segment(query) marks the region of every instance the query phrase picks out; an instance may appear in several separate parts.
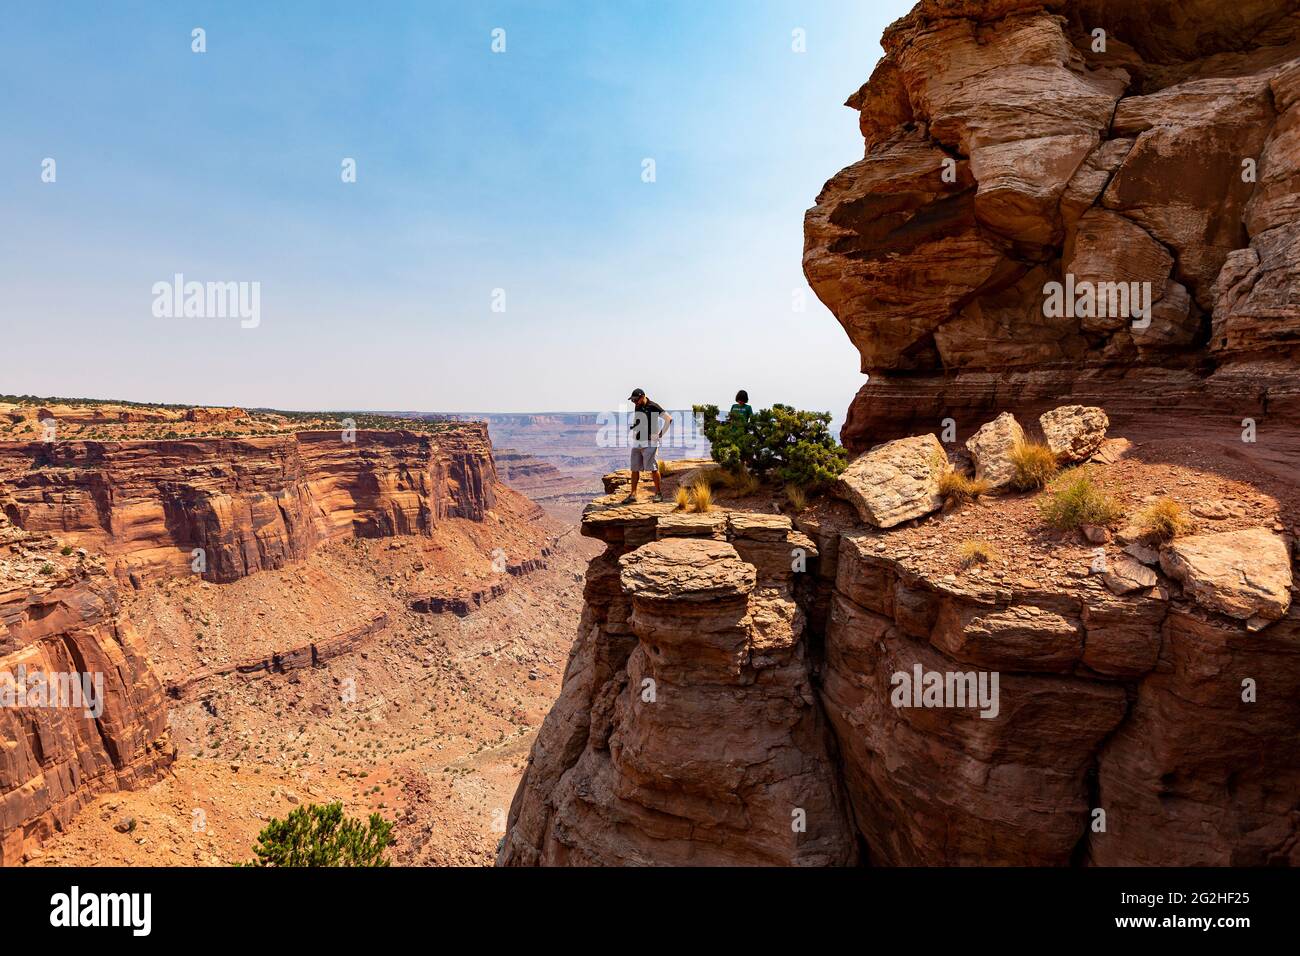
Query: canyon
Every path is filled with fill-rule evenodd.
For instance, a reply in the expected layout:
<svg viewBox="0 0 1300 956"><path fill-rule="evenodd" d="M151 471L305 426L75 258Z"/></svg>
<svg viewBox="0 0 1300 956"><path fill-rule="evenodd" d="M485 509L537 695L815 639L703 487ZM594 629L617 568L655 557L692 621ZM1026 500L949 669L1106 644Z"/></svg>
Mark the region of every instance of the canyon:
<svg viewBox="0 0 1300 956"><path fill-rule="evenodd" d="M79 864L104 862L215 865L246 860L259 827L305 798L340 799L354 812L377 811L400 819L402 863L481 863L490 858L517 774L518 753L553 698L557 661L578 611L573 583L583 544L497 476L486 424L391 422L392 428L336 428L341 417L93 403L18 403L4 409L17 438L33 423L55 422L53 441L0 440L0 672L104 675L103 711L95 719L64 707L7 706L0 784L0 863ZM154 428L184 429L197 433L153 439Z"/></svg>
<svg viewBox="0 0 1300 956"><path fill-rule="evenodd" d="M626 495L626 473L613 473L582 515L582 533L606 547L588 566L581 623L555 704L538 734L513 803L497 865L799 865L1276 866L1300 862L1300 606L1295 573L1300 524L1300 292L1295 124L1300 117L1300 4L1275 2L1051 0L923 0L884 34L885 56L847 105L858 113L866 155L830 179L805 217L804 274L856 346L868 378L850 407L840 438L855 458L837 483L801 506L767 488L741 498L724 490L707 514ZM1107 491L1119 514L1110 525L1059 531L1043 521L1047 494L1005 488L1004 455L1024 435ZM997 674L999 706L897 706L898 676ZM1044 307L1052 288L1079 282L1150 284L1149 316ZM1164 542L1146 537L1136 518L1164 500L1195 518L1194 534ZM964 505L944 499L939 478L950 468L992 478L990 492ZM669 497L709 467L698 463L669 475Z"/></svg>

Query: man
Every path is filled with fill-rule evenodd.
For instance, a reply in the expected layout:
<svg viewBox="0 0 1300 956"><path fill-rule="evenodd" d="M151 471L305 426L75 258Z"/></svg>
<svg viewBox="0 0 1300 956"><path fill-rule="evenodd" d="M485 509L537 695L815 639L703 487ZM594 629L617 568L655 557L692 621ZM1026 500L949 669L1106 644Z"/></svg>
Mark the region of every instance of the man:
<svg viewBox="0 0 1300 956"><path fill-rule="evenodd" d="M660 405L648 399L643 389L635 388L628 399L636 406L629 418L629 429L631 433L631 492L625 501L635 501L641 470L651 471L655 491L654 502L662 501L661 477L656 462L657 447L670 426L673 418Z"/></svg>

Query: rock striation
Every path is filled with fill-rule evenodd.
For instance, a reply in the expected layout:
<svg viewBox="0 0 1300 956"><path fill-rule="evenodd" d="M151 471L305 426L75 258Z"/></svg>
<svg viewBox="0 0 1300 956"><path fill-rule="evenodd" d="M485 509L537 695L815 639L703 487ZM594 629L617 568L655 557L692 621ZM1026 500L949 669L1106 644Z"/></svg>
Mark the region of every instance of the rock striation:
<svg viewBox="0 0 1300 956"><path fill-rule="evenodd" d="M1234 4L1154 0L1136 7L1100 0L998 0L984 4L923 0L884 34L885 56L847 105L859 112L865 157L829 180L805 218L804 269L810 285L847 331L871 377L850 407L841 439L855 453L886 439L939 429L949 416L967 433L1002 410L1028 419L1057 404L1103 405L1124 428L1170 407L1235 417L1281 415L1297 409L1300 300L1300 21L1295 0Z"/></svg>
<svg viewBox="0 0 1300 956"><path fill-rule="evenodd" d="M51 536L23 531L0 519L0 699L0 865L14 865L99 793L141 786L155 779L173 760L162 685L148 662L143 644L119 605L116 588L103 563L83 552L65 555ZM93 706L78 706L70 688L63 695L33 696L41 683L48 687L82 674L89 677L82 690L102 687L102 699L80 698Z"/></svg>
<svg viewBox="0 0 1300 956"><path fill-rule="evenodd" d="M173 575L193 573L199 548L204 579L224 583L300 558L318 544L340 538L432 533L439 521L452 516L480 520L494 503L496 476L485 424L465 423L433 435L396 431L356 431L354 441L345 441L343 432L302 432L260 437L166 441L0 443L0 509L20 528L49 532L105 556L118 580L136 585Z"/></svg>
<svg viewBox="0 0 1300 956"><path fill-rule="evenodd" d="M617 505L617 492L590 506L581 530L609 545L590 565L586 583L586 606L558 700L542 726L509 815L509 826L497 860L503 865L848 865L858 860L857 847L835 770L834 744L813 687L803 613L795 597L798 581L816 561L816 548L781 515L686 515L706 521L673 520L672 505Z"/></svg>

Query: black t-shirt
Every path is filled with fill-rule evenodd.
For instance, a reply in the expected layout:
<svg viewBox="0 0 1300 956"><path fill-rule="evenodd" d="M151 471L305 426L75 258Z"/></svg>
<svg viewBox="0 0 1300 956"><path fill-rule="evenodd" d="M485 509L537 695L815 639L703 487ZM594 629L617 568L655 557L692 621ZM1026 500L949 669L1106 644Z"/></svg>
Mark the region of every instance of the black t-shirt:
<svg viewBox="0 0 1300 956"><path fill-rule="evenodd" d="M664 413L664 409L653 401L647 400L644 404L637 406L629 416L629 427L634 442L653 442L657 440L660 423L660 415Z"/></svg>

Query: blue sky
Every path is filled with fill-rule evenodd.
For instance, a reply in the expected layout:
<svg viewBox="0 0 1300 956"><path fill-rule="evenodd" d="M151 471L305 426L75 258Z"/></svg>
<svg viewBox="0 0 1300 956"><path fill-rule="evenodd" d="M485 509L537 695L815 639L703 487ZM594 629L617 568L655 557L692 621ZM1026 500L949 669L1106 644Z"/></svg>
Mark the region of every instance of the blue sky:
<svg viewBox="0 0 1300 956"><path fill-rule="evenodd" d="M283 407L510 411L612 408L638 385L669 407L728 401L739 386L761 407L779 401L841 414L861 382L855 349L810 291L803 314L791 307L801 276L802 216L825 180L863 153L854 113L840 105L874 68L882 30L909 2L380 3L84 3L11 5L0 38L0 169L7 226L0 235L4 361L0 392ZM152 287L177 273L190 280L260 282L261 324L245 330L236 318L155 318ZM192 28L206 29L207 53L191 53ZM343 158L357 160L357 183L340 181ZM491 52L491 30L505 29L506 53ZM57 182L40 181L45 157L57 162ZM790 49L795 28L806 30L806 54ZM492 311L493 289L505 289L505 313ZM642 182L645 158L655 160L655 183Z"/></svg>

